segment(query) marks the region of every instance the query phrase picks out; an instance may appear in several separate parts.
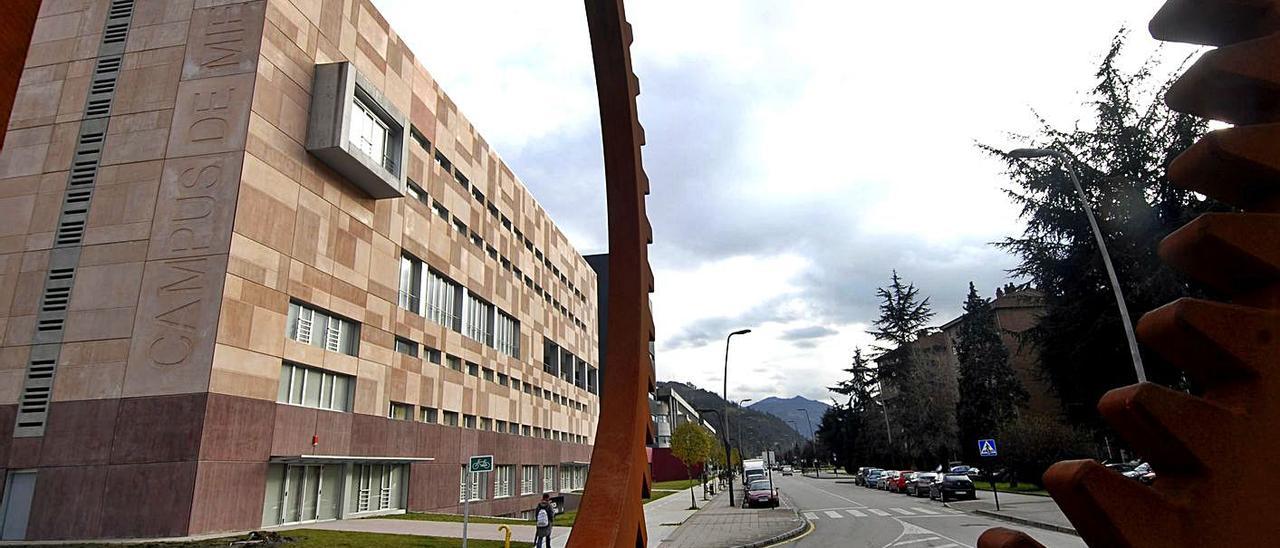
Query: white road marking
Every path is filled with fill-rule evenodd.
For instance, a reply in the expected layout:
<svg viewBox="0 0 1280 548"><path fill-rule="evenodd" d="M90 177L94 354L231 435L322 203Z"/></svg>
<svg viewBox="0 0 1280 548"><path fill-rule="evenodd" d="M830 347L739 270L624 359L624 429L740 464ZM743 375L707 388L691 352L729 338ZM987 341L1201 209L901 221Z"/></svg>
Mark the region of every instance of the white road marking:
<svg viewBox="0 0 1280 548"><path fill-rule="evenodd" d="M882 510L876 509L868 509L868 511L878 516L890 516L891 514Z"/></svg>
<svg viewBox="0 0 1280 548"><path fill-rule="evenodd" d="M958 547L961 545L954 543L949 543L947 544L941 545L933 548L949 548Z"/></svg>
<svg viewBox="0 0 1280 548"><path fill-rule="evenodd" d="M907 545L938 540L942 540L942 538L935 536L925 538L913 540L897 542L889 546L905 546Z"/></svg>
<svg viewBox="0 0 1280 548"><path fill-rule="evenodd" d="M859 510L851 509L846 510L846 511L855 517L867 517L867 515Z"/></svg>
<svg viewBox="0 0 1280 548"><path fill-rule="evenodd" d="M912 512L901 508L892 508L888 509L901 515L905 515L910 516L916 514Z"/></svg>
<svg viewBox="0 0 1280 548"><path fill-rule="evenodd" d="M922 513L932 515L937 514L937 512L933 510L925 508L919 507L912 507L911 509Z"/></svg>
<svg viewBox="0 0 1280 548"><path fill-rule="evenodd" d="M813 486L813 488L817 490L850 503L858 507L863 508L867 506L862 503L857 501L826 490L819 487Z"/></svg>
<svg viewBox="0 0 1280 548"><path fill-rule="evenodd" d="M844 516L834 511L826 511L825 514L830 517L836 519L840 519L844 518Z"/></svg>
<svg viewBox="0 0 1280 548"><path fill-rule="evenodd" d="M818 517L815 513L809 512L807 512L803 514L807 519L811 520L815 520L819 518Z"/></svg>

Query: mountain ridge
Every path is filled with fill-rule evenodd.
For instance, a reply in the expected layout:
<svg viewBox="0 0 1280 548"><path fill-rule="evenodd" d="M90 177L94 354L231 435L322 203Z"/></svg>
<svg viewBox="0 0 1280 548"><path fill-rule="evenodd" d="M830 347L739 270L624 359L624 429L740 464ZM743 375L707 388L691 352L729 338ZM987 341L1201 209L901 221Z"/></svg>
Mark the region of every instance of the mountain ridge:
<svg viewBox="0 0 1280 548"><path fill-rule="evenodd" d="M737 449L740 442L746 446L741 452L749 458L756 456L767 449L772 449L780 453L808 442L802 435L776 416L746 407L740 407L730 404L730 442ZM695 408L720 410L724 408L725 402L718 394L699 388L693 384L676 381L663 381L656 384L661 388L672 388ZM704 418L716 428L720 428L720 417L715 413L708 413Z"/></svg>
<svg viewBox="0 0 1280 548"><path fill-rule="evenodd" d="M778 418L786 424L794 424L794 430L807 439L813 439L814 433L819 427L823 415L831 405L797 395L789 398L771 396L748 406L750 409L768 414ZM800 409L808 409L807 417Z"/></svg>

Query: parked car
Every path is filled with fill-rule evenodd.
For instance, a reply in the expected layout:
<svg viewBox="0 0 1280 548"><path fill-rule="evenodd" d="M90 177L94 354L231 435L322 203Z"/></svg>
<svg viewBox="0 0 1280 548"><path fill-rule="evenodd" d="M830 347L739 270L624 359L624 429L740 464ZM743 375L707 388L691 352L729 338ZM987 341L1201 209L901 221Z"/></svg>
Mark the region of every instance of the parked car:
<svg viewBox="0 0 1280 548"><path fill-rule="evenodd" d="M872 468L867 471L864 480L863 487L874 488L879 477L884 471L880 469Z"/></svg>
<svg viewBox="0 0 1280 548"><path fill-rule="evenodd" d="M770 487L770 482L766 480L757 480L750 483L743 501L744 507L754 507L759 506L775 508L779 506L779 498L777 490Z"/></svg>
<svg viewBox="0 0 1280 548"><path fill-rule="evenodd" d="M1148 485L1152 484L1155 480L1156 476L1149 463L1144 462L1139 464L1129 471L1123 473L1124 476Z"/></svg>
<svg viewBox="0 0 1280 548"><path fill-rule="evenodd" d="M887 486L887 482L890 477L897 472L891 470L884 470L877 477L875 483L873 487L878 490L885 490Z"/></svg>
<svg viewBox="0 0 1280 548"><path fill-rule="evenodd" d="M1117 462L1119 463L1108 463L1104 465L1107 468L1123 475L1134 470L1138 465L1131 463Z"/></svg>
<svg viewBox="0 0 1280 548"><path fill-rule="evenodd" d="M854 474L854 484L861 486L865 485L865 479L867 471L871 468L868 467L859 467Z"/></svg>
<svg viewBox="0 0 1280 548"><path fill-rule="evenodd" d="M916 497L923 497L929 494L930 486L938 475L931 472L921 472L915 474L912 480L906 485L906 494Z"/></svg>
<svg viewBox="0 0 1280 548"><path fill-rule="evenodd" d="M972 479L966 474L944 473L940 481L936 477L931 484L929 490L930 499L958 500L963 499L976 499L976 493Z"/></svg>
<svg viewBox="0 0 1280 548"><path fill-rule="evenodd" d="M966 465L960 464L958 465L954 465L950 467L949 472L955 474L964 474L972 478L979 477L981 473L978 468Z"/></svg>
<svg viewBox="0 0 1280 548"><path fill-rule="evenodd" d="M897 473L896 478L892 478L889 483L887 490L896 493L905 493L906 489L906 486L916 474L916 472L910 471L901 471Z"/></svg>

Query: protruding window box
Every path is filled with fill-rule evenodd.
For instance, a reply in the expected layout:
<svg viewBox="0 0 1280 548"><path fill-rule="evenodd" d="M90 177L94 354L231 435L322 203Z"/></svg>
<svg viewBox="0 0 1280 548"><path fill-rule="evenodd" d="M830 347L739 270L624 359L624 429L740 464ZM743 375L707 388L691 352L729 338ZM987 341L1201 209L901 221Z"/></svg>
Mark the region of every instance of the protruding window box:
<svg viewBox="0 0 1280 548"><path fill-rule="evenodd" d="M406 117L391 106L384 96L356 71L349 61L316 65L315 70L306 147L309 152L375 199L397 198L404 196L407 155L405 139Z"/></svg>

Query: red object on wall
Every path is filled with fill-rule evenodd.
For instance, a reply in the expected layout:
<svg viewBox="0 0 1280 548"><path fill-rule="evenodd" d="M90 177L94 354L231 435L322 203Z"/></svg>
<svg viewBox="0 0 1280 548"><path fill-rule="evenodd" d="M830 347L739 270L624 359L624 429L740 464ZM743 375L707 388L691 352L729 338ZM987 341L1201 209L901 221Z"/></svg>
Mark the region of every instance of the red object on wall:
<svg viewBox="0 0 1280 548"><path fill-rule="evenodd" d="M670 448L653 448L650 466L653 482L681 480L699 477L702 472L702 465L692 466L692 476L690 476L690 469L686 469L684 463L674 456Z"/></svg>
<svg viewBox="0 0 1280 548"><path fill-rule="evenodd" d="M0 148L2 148L18 86L24 67L35 24L41 5L41 0L5 0L4 5L4 14L0 19L0 123Z"/></svg>

